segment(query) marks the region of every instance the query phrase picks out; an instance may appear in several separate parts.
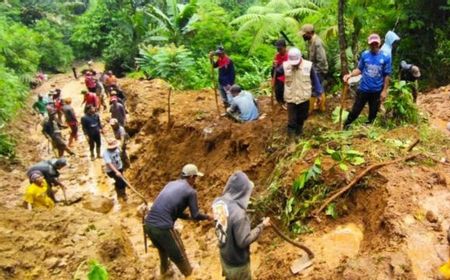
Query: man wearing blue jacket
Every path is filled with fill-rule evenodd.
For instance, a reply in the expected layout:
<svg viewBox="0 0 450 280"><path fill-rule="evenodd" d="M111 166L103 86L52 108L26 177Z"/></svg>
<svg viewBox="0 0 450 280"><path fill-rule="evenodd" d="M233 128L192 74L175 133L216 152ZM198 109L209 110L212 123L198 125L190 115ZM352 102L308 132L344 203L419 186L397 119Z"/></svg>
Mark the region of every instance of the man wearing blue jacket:
<svg viewBox="0 0 450 280"><path fill-rule="evenodd" d="M235 71L233 62L226 54L223 47L219 47L216 51L209 54L210 60L214 68L219 68L219 75L218 77L220 94L225 108L229 108L231 101L231 97L227 93L225 89L230 86L234 85L235 81ZM217 55L218 57L217 61L213 61L213 55Z"/></svg>
<svg viewBox="0 0 450 280"><path fill-rule="evenodd" d="M169 270L170 266L169 259L176 264L179 269L184 276L189 276L192 272L192 268L187 257L184 247L178 232L174 230L175 221L179 218L184 219L203 220L207 219L212 220L208 215L200 213L197 200L197 193L194 188L197 177L204 176L194 164L186 164L182 170L181 179L169 182L158 195L145 219L144 227L146 232L153 244L158 250L160 258L160 270L162 276L166 276L170 273ZM183 211L189 206L190 216Z"/></svg>
<svg viewBox="0 0 450 280"><path fill-rule="evenodd" d="M353 106L344 125L345 130L349 128L351 123L358 118L366 103L369 103L369 111L368 124L373 123L377 115L380 105L387 98L391 72L391 62L390 57L380 50L380 44L381 40L379 35L374 33L369 36L368 42L370 49L363 52L359 61L358 67L349 74L345 75L343 81L348 82L349 77L362 75L361 81L358 88L356 98Z"/></svg>

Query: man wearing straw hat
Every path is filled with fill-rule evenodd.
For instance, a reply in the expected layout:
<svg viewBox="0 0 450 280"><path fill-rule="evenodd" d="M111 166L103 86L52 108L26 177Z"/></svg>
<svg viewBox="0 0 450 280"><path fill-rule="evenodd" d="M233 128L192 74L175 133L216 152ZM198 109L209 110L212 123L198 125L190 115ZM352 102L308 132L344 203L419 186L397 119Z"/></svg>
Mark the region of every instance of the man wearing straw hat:
<svg viewBox="0 0 450 280"><path fill-rule="evenodd" d="M104 161L107 175L114 180L114 184L117 197L119 201L127 201L126 190L126 183L123 178L123 164L121 158L119 146L119 142L116 139L108 141L107 149L104 151L103 156Z"/></svg>

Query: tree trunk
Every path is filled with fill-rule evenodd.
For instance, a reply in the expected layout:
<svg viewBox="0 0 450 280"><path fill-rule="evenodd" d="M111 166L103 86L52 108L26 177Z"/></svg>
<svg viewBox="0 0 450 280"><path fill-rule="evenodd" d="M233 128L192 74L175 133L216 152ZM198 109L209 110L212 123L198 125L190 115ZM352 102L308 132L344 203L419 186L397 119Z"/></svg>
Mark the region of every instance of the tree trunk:
<svg viewBox="0 0 450 280"><path fill-rule="evenodd" d="M339 0L338 7L338 24L339 46L340 51L341 69L341 74L342 76L348 73L348 62L346 54L347 44L346 38L345 35L345 23L344 19L345 5L346 1L344 0Z"/></svg>

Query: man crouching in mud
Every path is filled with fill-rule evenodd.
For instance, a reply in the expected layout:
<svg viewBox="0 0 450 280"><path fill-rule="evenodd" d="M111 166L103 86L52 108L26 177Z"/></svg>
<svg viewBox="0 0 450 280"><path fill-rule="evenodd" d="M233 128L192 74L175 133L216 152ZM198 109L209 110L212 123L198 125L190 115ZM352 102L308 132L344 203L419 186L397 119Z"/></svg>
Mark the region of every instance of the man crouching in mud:
<svg viewBox="0 0 450 280"><path fill-rule="evenodd" d="M223 195L215 200L212 207L216 224L216 233L219 243L222 273L226 280L252 280L250 264L250 244L254 242L260 235L265 227L270 226L270 218L264 218L262 222L251 231L250 222L246 212L254 184L249 179L245 173L241 171L237 171L229 178L224 190Z"/></svg>

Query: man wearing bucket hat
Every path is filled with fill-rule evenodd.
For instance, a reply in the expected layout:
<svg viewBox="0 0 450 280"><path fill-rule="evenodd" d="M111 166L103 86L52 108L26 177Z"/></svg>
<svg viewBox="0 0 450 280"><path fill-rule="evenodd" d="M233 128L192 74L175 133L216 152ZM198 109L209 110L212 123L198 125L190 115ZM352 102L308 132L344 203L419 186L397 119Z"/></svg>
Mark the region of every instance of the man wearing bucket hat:
<svg viewBox="0 0 450 280"><path fill-rule="evenodd" d="M145 219L145 231L154 245L158 250L160 258L160 266L161 276L168 276L170 266L169 259L176 264L179 269L185 276L189 276L192 272L192 268L187 257L184 247L178 232L174 230L174 224L178 218L184 219L203 220L207 219L212 220L210 216L199 212L197 197L197 193L194 188L197 177L202 177L204 174L198 171L198 168L193 164L187 164L182 169L181 178L177 180L169 182L158 195ZM190 216L184 212L189 206Z"/></svg>
<svg viewBox="0 0 450 280"><path fill-rule="evenodd" d="M226 87L231 86L235 83L235 73L234 64L232 60L227 56L223 47L218 47L216 51L209 54L210 60L213 67L219 69L218 82L219 80L219 88L222 100L225 107L229 107L231 101L231 97L227 93L225 89ZM218 60L214 62L213 57L214 55L218 56Z"/></svg>
<svg viewBox="0 0 450 280"><path fill-rule="evenodd" d="M126 183L123 178L123 163L121 159L120 151L119 146L119 142L114 139L108 141L107 149L104 151L103 156L104 161L107 175L114 180L114 184L117 197L119 201L127 201L126 190Z"/></svg>
<svg viewBox="0 0 450 280"><path fill-rule="evenodd" d="M344 76L344 82L348 82L350 77L355 76L362 75L361 81L358 88L356 98L351 111L346 120L343 128L348 129L353 121L357 119L364 107L366 103L369 103L369 114L367 124L373 123L376 117L381 103L387 98L391 72L391 62L390 57L380 50L380 46L381 40L378 34L373 33L368 38L368 42L370 49L363 52L358 63L358 67L351 72L351 73Z"/></svg>
<svg viewBox="0 0 450 280"><path fill-rule="evenodd" d="M320 101L323 90L316 72L312 66L312 62L302 58L301 51L297 48L291 48L288 52L288 60L283 63L283 68L279 70L285 75L284 98L287 104L288 120L287 130L290 137L297 137L301 135L303 131L303 126L308 116L309 110L309 105L311 96L315 96Z"/></svg>

